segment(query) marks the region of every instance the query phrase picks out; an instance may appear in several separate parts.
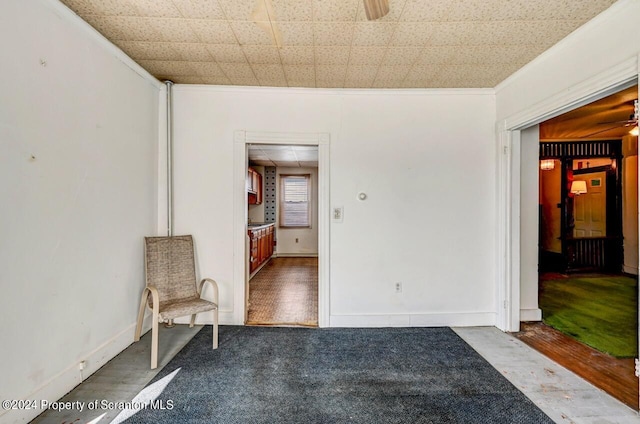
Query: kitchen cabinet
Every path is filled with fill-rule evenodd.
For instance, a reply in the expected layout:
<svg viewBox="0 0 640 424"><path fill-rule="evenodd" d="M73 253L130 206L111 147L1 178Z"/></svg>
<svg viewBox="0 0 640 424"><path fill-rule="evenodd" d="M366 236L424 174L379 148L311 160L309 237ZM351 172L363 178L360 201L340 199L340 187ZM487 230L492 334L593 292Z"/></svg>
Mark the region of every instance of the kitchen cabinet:
<svg viewBox="0 0 640 424"><path fill-rule="evenodd" d="M248 235L250 239L249 253L250 269L250 273L252 273L264 263L270 259L274 252L275 228L274 224L266 224L262 225L251 225L248 230Z"/></svg>
<svg viewBox="0 0 640 424"><path fill-rule="evenodd" d="M262 175L253 168L249 167L247 174L246 182L248 197L248 203L257 205L262 203L263 192L262 187Z"/></svg>

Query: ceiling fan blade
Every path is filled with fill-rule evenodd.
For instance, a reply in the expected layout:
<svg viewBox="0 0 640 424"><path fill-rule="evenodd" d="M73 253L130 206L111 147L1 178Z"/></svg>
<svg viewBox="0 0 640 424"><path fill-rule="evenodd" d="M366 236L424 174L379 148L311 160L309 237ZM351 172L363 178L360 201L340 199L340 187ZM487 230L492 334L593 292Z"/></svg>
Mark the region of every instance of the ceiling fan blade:
<svg viewBox="0 0 640 424"><path fill-rule="evenodd" d="M251 14L251 20L271 37L278 48L282 48L282 36L278 26L277 27L275 14L271 0L256 0L254 8Z"/></svg>
<svg viewBox="0 0 640 424"><path fill-rule="evenodd" d="M389 4L388 0L363 0L364 4L365 13L368 20L375 20L381 18L389 13Z"/></svg>

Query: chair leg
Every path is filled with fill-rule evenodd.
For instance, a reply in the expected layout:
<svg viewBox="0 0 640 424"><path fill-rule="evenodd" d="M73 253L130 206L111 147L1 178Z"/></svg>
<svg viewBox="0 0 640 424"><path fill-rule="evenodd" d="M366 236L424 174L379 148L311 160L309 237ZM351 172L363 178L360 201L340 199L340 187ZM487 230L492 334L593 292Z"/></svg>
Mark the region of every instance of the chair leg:
<svg viewBox="0 0 640 424"><path fill-rule="evenodd" d="M144 317L144 313L146 305L148 294L146 287L142 295L136 327L135 335L134 338L134 342L138 342L140 339L142 326Z"/></svg>
<svg viewBox="0 0 640 424"><path fill-rule="evenodd" d="M192 314L191 317L190 323L189 327L191 328L194 327L196 316L196 314Z"/></svg>
<svg viewBox="0 0 640 424"><path fill-rule="evenodd" d="M216 307L213 312L214 316L213 317L213 349L217 349L218 347L218 311Z"/></svg>
<svg viewBox="0 0 640 424"><path fill-rule="evenodd" d="M157 368L158 356L158 328L159 312L159 308L157 302L154 302L153 309L152 335L151 350L151 369Z"/></svg>

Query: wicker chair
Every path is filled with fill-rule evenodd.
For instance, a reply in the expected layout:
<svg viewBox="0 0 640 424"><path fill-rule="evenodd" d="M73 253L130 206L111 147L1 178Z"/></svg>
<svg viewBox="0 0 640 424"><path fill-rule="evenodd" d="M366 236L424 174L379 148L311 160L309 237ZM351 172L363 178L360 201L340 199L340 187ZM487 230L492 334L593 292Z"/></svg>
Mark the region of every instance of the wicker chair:
<svg viewBox="0 0 640 424"><path fill-rule="evenodd" d="M158 322L168 320L187 315L191 315L190 327L193 327L197 313L213 310L213 350L218 347L218 285L213 279L205 278L197 286L196 281L193 242L192 236L159 237L145 237L145 262L146 286L143 291L139 311L134 341L139 342L146 303L153 310L152 331L151 369L157 368L158 348ZM204 282L210 283L213 289L214 299L213 303L200 297Z"/></svg>

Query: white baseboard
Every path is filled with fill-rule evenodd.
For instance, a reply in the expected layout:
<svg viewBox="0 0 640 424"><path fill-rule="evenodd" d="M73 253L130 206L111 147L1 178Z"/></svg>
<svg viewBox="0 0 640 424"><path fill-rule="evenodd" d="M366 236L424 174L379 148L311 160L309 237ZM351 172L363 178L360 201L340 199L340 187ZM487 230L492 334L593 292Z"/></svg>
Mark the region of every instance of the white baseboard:
<svg viewBox="0 0 640 424"><path fill-rule="evenodd" d="M318 253L277 253L277 257L309 257L313 258L318 257Z"/></svg>
<svg viewBox="0 0 640 424"><path fill-rule="evenodd" d="M105 364L133 343L134 339L136 323L133 323L91 351L84 354L82 358L70 365L42 384L31 393L19 399L35 401L38 406L45 400L50 403L57 401L85 380ZM0 411L0 423L27 423L44 411L37 408L31 409ZM151 318L150 314L145 317L143 332L149 331L151 323ZM80 371L78 367L80 360L85 360L85 369Z"/></svg>
<svg viewBox="0 0 640 424"><path fill-rule="evenodd" d="M521 309L520 312L520 322L541 321L542 319L542 313L541 309L537 308L533 308L535 309Z"/></svg>
<svg viewBox="0 0 640 424"><path fill-rule="evenodd" d="M476 312L472 313L450 313L428 314L406 314L372 315L330 315L330 327L429 327L452 326L460 327L473 326L495 326L496 320L496 316L495 312Z"/></svg>

